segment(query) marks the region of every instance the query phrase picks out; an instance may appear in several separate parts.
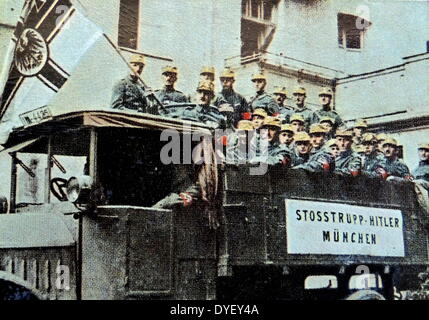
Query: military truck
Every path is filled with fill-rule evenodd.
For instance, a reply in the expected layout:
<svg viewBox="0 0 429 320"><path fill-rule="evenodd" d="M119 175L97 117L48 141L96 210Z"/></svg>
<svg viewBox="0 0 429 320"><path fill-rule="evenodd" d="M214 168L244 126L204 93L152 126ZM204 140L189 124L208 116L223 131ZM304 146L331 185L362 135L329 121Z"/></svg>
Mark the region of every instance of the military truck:
<svg viewBox="0 0 429 320"><path fill-rule="evenodd" d="M412 182L395 183L360 177L346 177L333 174L314 173L277 166L267 166L265 174L255 174L255 165L235 165L216 162L216 140L210 127L187 121L144 114L109 111L82 111L55 116L13 131L3 151L12 157L10 204L8 214L0 215L0 299L266 299L270 300L303 299L393 299L398 292L418 286L416 275L428 267L426 213L420 208ZM21 158L22 154L42 155L46 162L43 180L43 203L23 203L16 200L20 185L19 173L35 174ZM200 197L190 205L161 209L153 206L169 195L177 185L177 170L181 167L200 188ZM169 142L181 146L180 161L165 163L160 156ZM64 156L80 162L79 172L70 173L61 160ZM190 161L186 143L207 161ZM53 176L54 167L70 174L66 179Z"/></svg>

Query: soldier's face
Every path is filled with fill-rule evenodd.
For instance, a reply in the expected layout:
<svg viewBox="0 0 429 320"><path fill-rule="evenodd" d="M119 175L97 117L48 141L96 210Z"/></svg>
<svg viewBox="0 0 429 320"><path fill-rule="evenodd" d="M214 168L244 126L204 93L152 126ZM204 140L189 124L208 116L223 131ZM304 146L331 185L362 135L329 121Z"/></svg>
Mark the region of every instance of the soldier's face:
<svg viewBox="0 0 429 320"><path fill-rule="evenodd" d="M202 105L209 105L213 97L213 96L212 92L203 90L199 90L201 91L197 91L197 102Z"/></svg>
<svg viewBox="0 0 429 320"><path fill-rule="evenodd" d="M263 124L264 122L264 117L258 115L254 115L252 120L253 126L255 129L259 129Z"/></svg>
<svg viewBox="0 0 429 320"><path fill-rule="evenodd" d="M379 140L377 145L377 149L382 152L383 152L383 146L384 140Z"/></svg>
<svg viewBox="0 0 429 320"><path fill-rule="evenodd" d="M289 131L281 131L279 135L279 143L282 144L290 145L292 143L294 135L294 133Z"/></svg>
<svg viewBox="0 0 429 320"><path fill-rule="evenodd" d="M214 79L214 74L210 73L201 73L200 76L200 80L203 81L203 80L208 81L212 81L213 83Z"/></svg>
<svg viewBox="0 0 429 320"><path fill-rule="evenodd" d="M295 133L299 132L304 131L304 123L303 123L300 121L292 121L291 123L292 131L293 129Z"/></svg>
<svg viewBox="0 0 429 320"><path fill-rule="evenodd" d="M330 95L326 95L322 94L324 95L319 95L319 101L322 106L330 105L332 97Z"/></svg>
<svg viewBox="0 0 429 320"><path fill-rule="evenodd" d="M310 150L310 143L306 141L300 141L295 143L297 151L300 155L304 155L308 153Z"/></svg>
<svg viewBox="0 0 429 320"><path fill-rule="evenodd" d="M385 157L390 158L394 156L395 156L396 152L396 147L393 145L387 143L383 145L383 152L385 156Z"/></svg>
<svg viewBox="0 0 429 320"><path fill-rule="evenodd" d="M223 89L231 89L233 88L234 80L233 78L220 78L220 80L222 84Z"/></svg>
<svg viewBox="0 0 429 320"><path fill-rule="evenodd" d="M377 144L376 140L371 142L365 142L363 143L364 149L364 154L368 156L368 155L372 154L375 151Z"/></svg>
<svg viewBox="0 0 429 320"><path fill-rule="evenodd" d="M256 79L258 80L254 80L254 83L256 92L262 91L264 90L266 85L266 81L262 79Z"/></svg>
<svg viewBox="0 0 429 320"><path fill-rule="evenodd" d="M295 104L300 106L304 104L306 97L304 94L296 93L293 94L294 98Z"/></svg>
<svg viewBox="0 0 429 320"><path fill-rule="evenodd" d="M274 140L277 134L278 130L278 128L273 126L269 126L271 127L268 127L268 141L270 141L270 142Z"/></svg>
<svg viewBox="0 0 429 320"><path fill-rule="evenodd" d="M284 102L286 98L286 96L282 94L275 93L274 96L276 101L279 105L283 105Z"/></svg>
<svg viewBox="0 0 429 320"><path fill-rule="evenodd" d="M326 130L329 132L332 131L333 127L332 123L328 121L325 121L320 123L325 129Z"/></svg>
<svg viewBox="0 0 429 320"><path fill-rule="evenodd" d="M421 148L418 151L419 155L419 159L422 161L428 161L429 159L429 149Z"/></svg>
<svg viewBox="0 0 429 320"><path fill-rule="evenodd" d="M144 68L144 64L140 63L132 63L130 64L132 68L133 74L134 75L140 76L142 73Z"/></svg>
<svg viewBox="0 0 429 320"><path fill-rule="evenodd" d="M341 137L341 136L336 138L338 146L341 152L348 150L351 148L352 140L350 138L346 137Z"/></svg>
<svg viewBox="0 0 429 320"><path fill-rule="evenodd" d="M322 146L324 142L325 138L323 133L312 133L314 134L310 134L310 141L313 147L318 148Z"/></svg>
<svg viewBox="0 0 429 320"><path fill-rule="evenodd" d="M337 145L333 145L329 147L329 150L332 156L336 158L337 157L339 156L340 152L340 150L338 146Z"/></svg>
<svg viewBox="0 0 429 320"><path fill-rule="evenodd" d="M361 127L356 127L358 128L354 128L353 131L355 136L357 137L361 137L363 132L363 128Z"/></svg>
<svg viewBox="0 0 429 320"><path fill-rule="evenodd" d="M173 86L174 84L177 80L177 74L170 72L165 72L167 73L163 73L163 77L164 85L169 86Z"/></svg>

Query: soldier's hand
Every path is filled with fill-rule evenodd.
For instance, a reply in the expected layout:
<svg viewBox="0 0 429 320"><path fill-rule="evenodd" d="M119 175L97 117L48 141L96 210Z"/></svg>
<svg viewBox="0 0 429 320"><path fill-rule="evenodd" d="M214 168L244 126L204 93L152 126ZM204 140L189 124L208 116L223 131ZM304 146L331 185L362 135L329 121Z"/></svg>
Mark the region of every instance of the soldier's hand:
<svg viewBox="0 0 429 320"><path fill-rule="evenodd" d="M148 87L149 88L145 88L144 94L146 97L151 96L154 94L154 90L153 89Z"/></svg>

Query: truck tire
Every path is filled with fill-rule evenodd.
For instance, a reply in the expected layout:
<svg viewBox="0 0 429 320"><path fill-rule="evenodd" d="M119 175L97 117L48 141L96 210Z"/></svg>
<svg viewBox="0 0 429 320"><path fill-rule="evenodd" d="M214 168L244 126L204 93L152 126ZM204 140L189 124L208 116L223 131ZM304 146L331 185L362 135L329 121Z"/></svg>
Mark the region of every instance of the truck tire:
<svg viewBox="0 0 429 320"><path fill-rule="evenodd" d="M356 292L355 292L344 299L347 300L386 300L384 296L377 292L372 290L360 290Z"/></svg>

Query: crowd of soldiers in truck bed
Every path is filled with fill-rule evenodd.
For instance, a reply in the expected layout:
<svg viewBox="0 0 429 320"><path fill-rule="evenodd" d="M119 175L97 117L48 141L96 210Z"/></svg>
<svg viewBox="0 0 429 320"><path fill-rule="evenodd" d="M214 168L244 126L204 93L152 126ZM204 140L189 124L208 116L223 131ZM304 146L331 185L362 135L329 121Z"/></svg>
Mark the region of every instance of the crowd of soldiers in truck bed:
<svg viewBox="0 0 429 320"><path fill-rule="evenodd" d="M319 94L320 107L316 110L308 108L306 104L306 88L299 86L292 91L294 106L289 106L285 104L289 95L285 87L276 87L271 95L266 91L267 79L263 73L254 74L251 79L255 88L255 95L248 100L234 90L235 72L227 67L219 77L222 89L219 93L215 94L215 67L202 67L195 97L192 98L175 89L179 69L173 66L167 66L162 69L164 88L153 92L144 87L139 79L145 64L144 55L134 55L129 62L133 70L127 78L120 80L113 90L112 109L125 109L194 121L215 126L223 129L228 128L232 131L217 142L223 148L222 159L227 163L237 164L265 162L269 164L305 169L314 172L334 172L344 175L354 176L363 175L376 178L387 179L391 177L408 180L416 179L429 181L429 143L418 145L420 164L412 171L398 156L398 142L384 133L371 133L365 120L357 120L353 127L347 127L341 118L331 105L333 94L331 88L322 88Z"/></svg>

